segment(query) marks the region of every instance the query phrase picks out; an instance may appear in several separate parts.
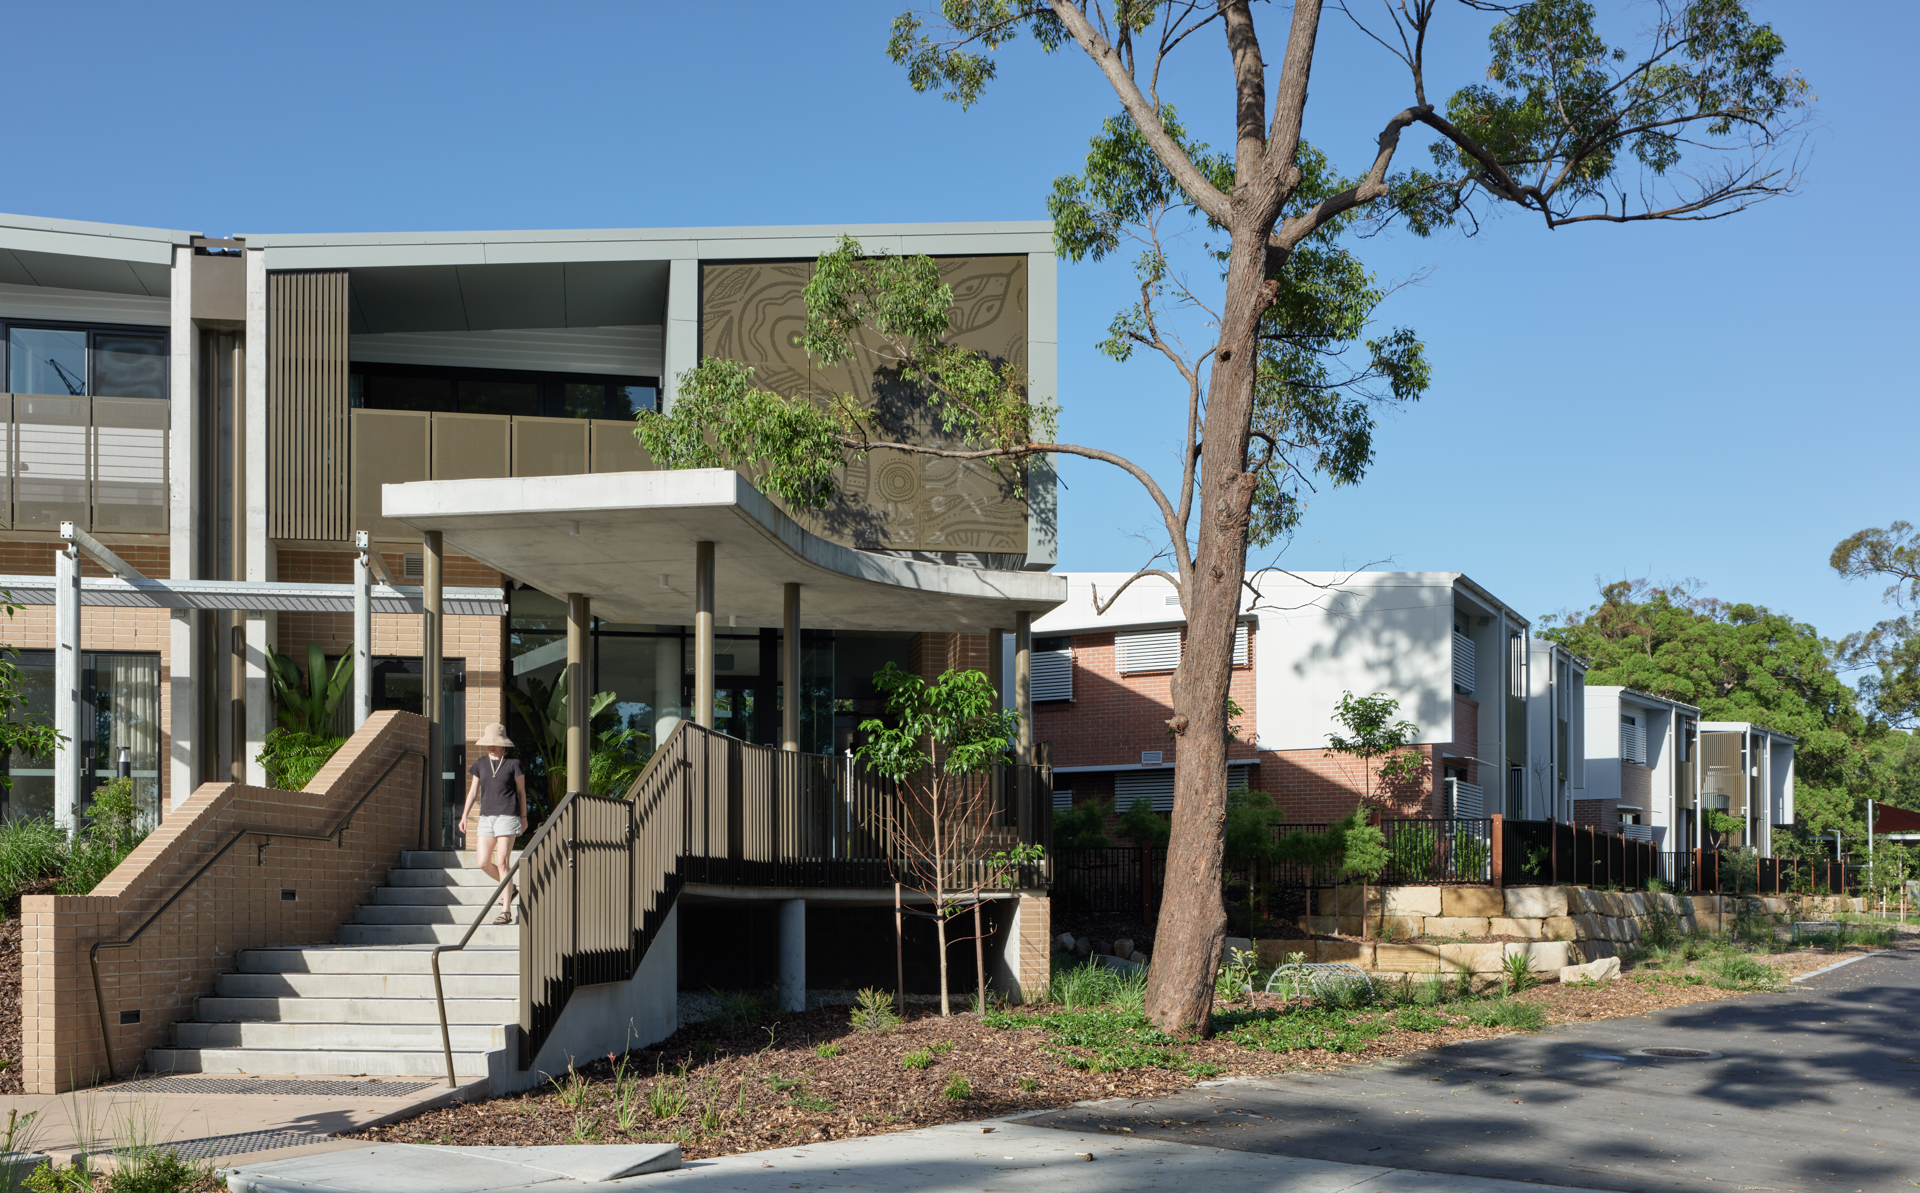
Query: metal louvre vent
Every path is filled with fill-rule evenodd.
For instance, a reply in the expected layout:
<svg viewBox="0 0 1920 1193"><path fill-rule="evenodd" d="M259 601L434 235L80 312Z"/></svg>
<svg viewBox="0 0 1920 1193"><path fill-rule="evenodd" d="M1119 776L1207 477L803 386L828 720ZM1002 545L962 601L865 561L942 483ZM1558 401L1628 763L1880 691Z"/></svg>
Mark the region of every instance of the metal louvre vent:
<svg viewBox="0 0 1920 1193"><path fill-rule="evenodd" d="M1115 634L1116 667L1122 673L1171 671L1179 665L1181 654L1181 629L1174 628Z"/></svg>
<svg viewBox="0 0 1920 1193"><path fill-rule="evenodd" d="M1452 637L1453 646L1452 683L1457 692L1470 696L1475 692L1476 673L1476 660L1475 645L1471 638L1455 630Z"/></svg>
<svg viewBox="0 0 1920 1193"><path fill-rule="evenodd" d="M1620 729L1620 755L1622 759L1644 765L1646 761L1645 740L1644 730L1638 725L1623 719Z"/></svg>
<svg viewBox="0 0 1920 1193"><path fill-rule="evenodd" d="M1073 804L1074 792L1070 789L1055 788L1052 793L1052 805L1055 810L1069 810Z"/></svg>
<svg viewBox="0 0 1920 1193"><path fill-rule="evenodd" d="M1249 625L1243 622L1236 625L1233 647L1232 666L1247 666L1249 661Z"/></svg>
<svg viewBox="0 0 1920 1193"><path fill-rule="evenodd" d="M1115 776L1116 810L1123 812L1138 800L1145 799L1155 811L1172 811L1175 773L1169 769L1140 772L1123 772Z"/></svg>
<svg viewBox="0 0 1920 1193"><path fill-rule="evenodd" d="M1048 651L1032 651L1030 658L1030 696L1033 701L1073 700L1073 653L1071 649Z"/></svg>
<svg viewBox="0 0 1920 1193"><path fill-rule="evenodd" d="M1484 815L1484 793L1480 786L1455 778L1446 779L1446 798L1449 815L1456 818L1481 819Z"/></svg>

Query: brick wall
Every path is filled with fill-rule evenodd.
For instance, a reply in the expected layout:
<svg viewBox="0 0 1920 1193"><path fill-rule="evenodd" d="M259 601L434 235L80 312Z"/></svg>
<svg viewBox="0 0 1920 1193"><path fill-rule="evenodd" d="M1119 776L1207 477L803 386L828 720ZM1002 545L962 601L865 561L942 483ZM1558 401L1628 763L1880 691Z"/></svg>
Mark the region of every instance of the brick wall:
<svg viewBox="0 0 1920 1193"><path fill-rule="evenodd" d="M50 576L55 574L55 556L64 545L56 537L44 539L0 541L0 575ZM149 577L164 578L170 574L170 546L167 536L140 536L140 540L110 542L105 544L130 565ZM82 576L103 577L111 574L82 552Z"/></svg>
<svg viewBox="0 0 1920 1193"><path fill-rule="evenodd" d="M1166 764L1177 763L1177 740L1168 736L1166 722L1171 713L1171 672L1120 674L1116 665L1113 633L1074 636L1074 700L1037 703L1034 712L1035 739L1052 743L1054 766L1139 766L1142 751L1161 750ZM1253 667L1234 667L1229 692L1244 712L1238 719L1241 740L1229 744L1229 758L1250 760L1259 754L1250 743L1255 734L1257 710Z"/></svg>
<svg viewBox="0 0 1920 1193"><path fill-rule="evenodd" d="M25 896L22 901L22 972L23 1080L29 1093L55 1093L91 1084L107 1070L87 954L95 941L124 939L177 892L185 891L129 949L100 951L100 973L116 1071L125 1076L142 1060L146 1048L166 1043L172 1021L189 1016L218 973L231 969L238 950L256 947L327 942L420 834L421 778L419 762L403 756L424 747L426 721L409 713L376 713L300 793L232 784L205 784L88 896ZM342 841L298 841L285 833L328 833L396 759L403 759L359 809ZM266 832L272 841L251 834L219 854L242 830ZM218 854L218 860L189 888L186 880ZM140 1011L139 1024L119 1024L121 1011ZM283 888L298 892L293 901L282 899Z"/></svg>
<svg viewBox="0 0 1920 1193"><path fill-rule="evenodd" d="M1022 1001L1033 1001L1051 982L1051 942L1050 899L1043 895L1022 894L1018 899L1016 915L1015 963L1013 967Z"/></svg>

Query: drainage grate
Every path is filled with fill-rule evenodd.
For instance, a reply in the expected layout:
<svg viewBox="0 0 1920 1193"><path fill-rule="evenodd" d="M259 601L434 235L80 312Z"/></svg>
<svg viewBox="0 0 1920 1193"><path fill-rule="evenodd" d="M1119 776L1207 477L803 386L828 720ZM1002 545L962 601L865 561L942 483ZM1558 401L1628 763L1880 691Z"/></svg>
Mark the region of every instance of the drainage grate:
<svg viewBox="0 0 1920 1193"><path fill-rule="evenodd" d="M1632 1049L1629 1055L1669 1059L1703 1060L1720 1058L1724 1055L1715 1051L1688 1048L1666 1047Z"/></svg>
<svg viewBox="0 0 1920 1193"><path fill-rule="evenodd" d="M264 1130L260 1131L176 1141L158 1146L151 1150L171 1152L183 1160L198 1160L320 1143L333 1138L330 1134L288 1130ZM119 1149L118 1154L129 1154L139 1149Z"/></svg>
<svg viewBox="0 0 1920 1193"><path fill-rule="evenodd" d="M284 1095L322 1097L403 1097L431 1087L434 1082L403 1082L370 1080L244 1079L183 1077L158 1077L132 1082L125 1088L134 1093L184 1093L218 1095Z"/></svg>

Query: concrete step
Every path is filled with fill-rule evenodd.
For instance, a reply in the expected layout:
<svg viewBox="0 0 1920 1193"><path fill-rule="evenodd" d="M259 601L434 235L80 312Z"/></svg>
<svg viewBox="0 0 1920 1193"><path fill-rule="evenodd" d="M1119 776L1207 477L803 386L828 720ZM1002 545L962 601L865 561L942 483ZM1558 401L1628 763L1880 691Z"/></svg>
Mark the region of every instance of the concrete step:
<svg viewBox="0 0 1920 1193"><path fill-rule="evenodd" d="M336 934L337 942L344 945L457 944L469 931L464 924L372 924L350 923L341 925ZM475 930L469 945L487 948L518 948L518 925L500 926L487 925Z"/></svg>
<svg viewBox="0 0 1920 1193"><path fill-rule="evenodd" d="M487 904L491 898L492 886L476 885L384 886L372 891L372 904L385 906L466 906L477 907Z"/></svg>
<svg viewBox="0 0 1920 1193"><path fill-rule="evenodd" d="M421 888L472 887L490 891L499 881L476 868L462 869L418 869L390 868L387 873L387 886L398 888Z"/></svg>
<svg viewBox="0 0 1920 1193"><path fill-rule="evenodd" d="M399 924L404 925L455 924L463 929L478 919L486 926L499 914L497 906L481 903L452 905L396 904L364 904L356 909L354 924Z"/></svg>
<svg viewBox="0 0 1920 1193"><path fill-rule="evenodd" d="M438 1050L442 1044L437 1018L433 1023L358 1023L354 1024L298 1022L178 1022L173 1025L174 1045L182 1049L237 1048L253 1050L340 1050L376 1051ZM458 1050L484 1051L498 1035L501 1024L460 1024L448 1026L452 1044Z"/></svg>
<svg viewBox="0 0 1920 1193"><path fill-rule="evenodd" d="M413 869L460 868L478 869L479 862L473 849L458 851L403 851L401 858L401 867ZM517 850L510 855L510 862L519 858L522 852Z"/></svg>
<svg viewBox="0 0 1920 1193"><path fill-rule="evenodd" d="M429 973L406 974L273 972L223 973L215 981L215 997L241 999L387 1000L409 1002L420 1001L431 1009L434 996L433 979ZM497 1022L516 1018L520 979L516 973L488 974L443 974L442 983L448 1000L485 999L514 1000L516 1011Z"/></svg>
<svg viewBox="0 0 1920 1193"><path fill-rule="evenodd" d="M210 1073L318 1076L389 1076L443 1078L447 1068L443 1052L437 1047L431 1050L365 1051L149 1048L146 1067L154 1073ZM455 1050L453 1057L456 1077L478 1078L488 1076L488 1052Z"/></svg>
<svg viewBox="0 0 1920 1193"><path fill-rule="evenodd" d="M331 1024L426 1023L439 1024L436 1004L429 991L425 997L256 997L212 996L199 998L194 1020L205 1023L226 1022L326 1023ZM446 1008L449 1023L498 1025L518 1019L517 997L455 997L449 992ZM253 977L269 975L230 975Z"/></svg>
<svg viewBox="0 0 1920 1193"><path fill-rule="evenodd" d="M410 943L390 946L344 945L272 947L242 950L236 958L236 970L246 973L296 973L370 975L393 974L431 974L431 944ZM443 974L518 974L519 961L517 940L512 948L485 945L477 940L465 949L441 954L440 969Z"/></svg>

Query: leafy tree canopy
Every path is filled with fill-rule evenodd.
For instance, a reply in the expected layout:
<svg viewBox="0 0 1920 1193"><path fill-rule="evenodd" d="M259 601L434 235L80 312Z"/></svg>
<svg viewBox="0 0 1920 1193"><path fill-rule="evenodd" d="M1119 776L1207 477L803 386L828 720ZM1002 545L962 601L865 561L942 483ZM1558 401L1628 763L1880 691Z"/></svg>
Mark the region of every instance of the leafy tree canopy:
<svg viewBox="0 0 1920 1193"><path fill-rule="evenodd" d="M1886 728L1862 715L1853 690L1836 673L1830 646L1811 626L1760 606L1696 596L1688 584L1659 587L1642 580L1605 584L1599 602L1583 612L1543 617L1541 636L1591 660L1586 683L1595 686L1619 685L1698 706L1704 720L1749 722L1796 737L1796 805L1800 820L1813 831L1863 832L1864 799L1880 794L1884 784L1874 745Z"/></svg>
<svg viewBox="0 0 1920 1193"><path fill-rule="evenodd" d="M1849 635L1839 643L1838 656L1845 667L1867 672L1859 682L1860 694L1869 707L1891 724L1911 729L1920 726L1920 531L1905 521L1896 521L1885 528L1862 530L1835 545L1829 564L1843 577L1892 579L1882 599L1909 612L1882 622L1868 630Z"/></svg>

